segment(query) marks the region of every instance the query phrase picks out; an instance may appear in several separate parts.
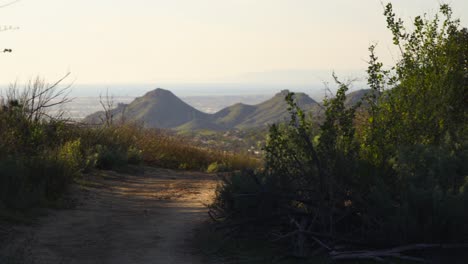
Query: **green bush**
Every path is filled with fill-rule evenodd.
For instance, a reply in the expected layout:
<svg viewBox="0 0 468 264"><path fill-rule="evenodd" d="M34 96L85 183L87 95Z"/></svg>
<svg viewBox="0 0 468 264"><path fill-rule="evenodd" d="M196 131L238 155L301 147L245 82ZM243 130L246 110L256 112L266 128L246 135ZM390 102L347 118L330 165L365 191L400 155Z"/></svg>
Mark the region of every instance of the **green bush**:
<svg viewBox="0 0 468 264"><path fill-rule="evenodd" d="M52 154L41 157L12 157L4 159L0 161L0 199L7 208L18 209L24 209L36 206L43 206L60 198L67 189L68 184L71 182L75 174L75 168L70 167L68 163L63 162L56 154Z"/></svg>
<svg viewBox="0 0 468 264"><path fill-rule="evenodd" d="M76 172L76 174L85 167L83 163L84 163L84 159L82 154L81 151L81 143L80 138L76 140L67 142L62 146L59 149L59 157L61 161L69 166L72 170Z"/></svg>
<svg viewBox="0 0 468 264"><path fill-rule="evenodd" d="M142 151L133 146L129 148L127 152L127 160L128 164L131 164L136 165L141 164L142 160Z"/></svg>
<svg viewBox="0 0 468 264"><path fill-rule="evenodd" d="M58 121L34 120L18 101L12 100L8 102L0 102L0 159L0 202L8 209L24 209L35 206L44 206L60 198L66 191L68 185L77 174L81 166L80 141L71 141L64 136L60 135L60 131L64 131L64 122Z"/></svg>
<svg viewBox="0 0 468 264"><path fill-rule="evenodd" d="M229 166L225 165L225 163L221 163L217 161L212 163L208 166L206 172L210 173L223 172L228 171Z"/></svg>
<svg viewBox="0 0 468 264"><path fill-rule="evenodd" d="M214 202L210 207L217 217L224 218L226 217L225 213L229 214L229 220L258 219L248 226L258 227L268 222L280 220L280 218L273 216L280 211L281 201L276 194L274 187L264 178L262 173L255 173L250 170L242 170L244 171L232 173L231 175L222 177L222 183L217 186L216 193L216 198Z"/></svg>
<svg viewBox="0 0 468 264"><path fill-rule="evenodd" d="M114 168L121 167L126 164L127 164L127 153L126 151L119 148L112 148L104 145L97 145L95 148L96 154L97 152L96 168L100 169L109 170Z"/></svg>
<svg viewBox="0 0 468 264"><path fill-rule="evenodd" d="M254 223L270 232L279 231L284 234L295 234L291 239L294 246L309 244L318 246L317 239L328 245L335 245L347 241L355 241L357 246L383 247L412 243L466 243L468 236L467 170L468 150L468 108L466 102L468 86L468 29L459 27L459 21L451 18L451 9L446 5L441 6L440 14L432 20L416 17L413 32L406 31L401 20L396 20L391 5L387 5L385 12L388 24L402 53L402 59L389 70L384 70L374 53L374 46L370 47L371 55L368 72L371 91L366 97L364 106L347 107L345 103L348 86L335 78L338 90L334 98L324 100L325 116L318 129L297 105L291 93L285 98L289 105L290 122L285 125L271 125L265 150L265 170L252 176L248 174L233 177L221 186L211 210L219 221L227 221L227 225L249 228ZM272 223L266 224L260 220L266 216ZM304 230L308 235L306 240Z"/></svg>

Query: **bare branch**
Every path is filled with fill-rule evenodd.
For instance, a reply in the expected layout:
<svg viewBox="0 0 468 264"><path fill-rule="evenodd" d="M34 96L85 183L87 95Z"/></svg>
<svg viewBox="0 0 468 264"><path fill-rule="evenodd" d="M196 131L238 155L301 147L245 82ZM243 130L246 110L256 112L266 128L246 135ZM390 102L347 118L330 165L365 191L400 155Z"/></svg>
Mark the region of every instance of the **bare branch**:
<svg viewBox="0 0 468 264"><path fill-rule="evenodd" d="M113 115L114 101L113 96L109 96L109 91L107 88L105 97L103 97L101 93L99 97L100 99L100 103L102 107L104 112L104 116L103 117L99 117L104 125L109 126L113 125Z"/></svg>
<svg viewBox="0 0 468 264"><path fill-rule="evenodd" d="M15 0L8 2L4 4L1 4L0 7L1 8L7 7L12 5L20 1L21 0Z"/></svg>
<svg viewBox="0 0 468 264"><path fill-rule="evenodd" d="M54 119L63 118L63 111L59 111L55 118L52 117L48 109L71 102L73 99L69 98L72 84L70 84L60 89L59 86L71 73L67 73L66 75L51 85L46 84L44 80L38 77L35 79L28 82L23 89L19 89L16 83L11 84L7 90L6 99L7 102L17 102L17 104L21 109L22 112L27 119L36 122L44 118Z"/></svg>

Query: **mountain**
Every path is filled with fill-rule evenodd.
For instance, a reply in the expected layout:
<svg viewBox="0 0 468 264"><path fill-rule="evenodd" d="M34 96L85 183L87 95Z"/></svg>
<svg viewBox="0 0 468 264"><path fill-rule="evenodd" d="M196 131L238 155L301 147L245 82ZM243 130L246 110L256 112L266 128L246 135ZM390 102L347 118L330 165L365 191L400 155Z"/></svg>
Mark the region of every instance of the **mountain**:
<svg viewBox="0 0 468 264"><path fill-rule="evenodd" d="M266 125L288 120L289 116L287 109L288 107L285 98L289 91L284 90L277 94L267 101L254 105L250 105L239 103L225 108L213 114L204 113L192 107L180 99L171 92L160 88L144 94L146 95L137 98L129 104L119 104L112 112L114 120L124 120L144 123L143 124L147 127L170 129L182 131L195 130L224 130L239 129L261 127ZM295 99L298 105L306 112L312 113L316 116L321 114L321 105L304 93L295 93ZM97 124L101 123L105 113L101 111L93 114L85 118L84 122L88 123ZM349 104L353 104L359 100L366 92L357 91L350 94Z"/></svg>
<svg viewBox="0 0 468 264"><path fill-rule="evenodd" d="M288 119L289 115L287 110L288 108L285 98L289 91L287 90L283 90L272 98L262 103L254 105L237 104L226 108L214 114L216 124L228 128L247 128L263 126ZM318 111L320 107L319 104L312 99L307 95L303 93L296 93L295 98L298 105L307 112L308 111Z"/></svg>
<svg viewBox="0 0 468 264"><path fill-rule="evenodd" d="M360 90L354 91L350 93L347 94L345 104L346 106L350 107L355 105L363 99L371 90L369 89L362 89ZM363 102L364 104L366 103L364 102Z"/></svg>
<svg viewBox="0 0 468 264"><path fill-rule="evenodd" d="M163 89L158 88L145 94L144 96L137 98L129 104L120 104L117 108L112 110L113 118L115 120L120 120L124 119L143 123L146 127L169 128L173 128L184 125L190 122L199 122L202 124L207 122L205 120L210 119L210 115L202 112L185 103L171 92ZM100 123L105 113L101 111L93 114L85 118L84 122L96 124Z"/></svg>
<svg viewBox="0 0 468 264"><path fill-rule="evenodd" d="M225 108L221 110L213 115L214 121L216 123L222 127L234 127L245 121L245 119L253 114L256 110L256 106L239 103Z"/></svg>

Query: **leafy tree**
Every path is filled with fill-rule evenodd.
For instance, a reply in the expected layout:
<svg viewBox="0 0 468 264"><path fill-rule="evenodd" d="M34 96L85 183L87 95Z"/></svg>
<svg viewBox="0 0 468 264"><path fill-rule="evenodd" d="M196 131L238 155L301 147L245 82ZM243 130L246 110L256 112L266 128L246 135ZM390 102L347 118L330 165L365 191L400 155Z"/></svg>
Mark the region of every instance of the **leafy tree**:
<svg viewBox="0 0 468 264"><path fill-rule="evenodd" d="M266 146L265 169L255 174L235 175L218 191L218 199L213 209L221 219L253 218L272 221L270 231L284 234L279 238L291 238L297 255L304 255L306 244L331 250L335 244L345 242L377 246L417 243L434 243L467 242L468 233L468 168L466 161L468 157L468 88L468 29L460 27L460 21L452 18L452 11L448 5L441 5L439 13L432 20L424 16L415 18L413 31L407 31L401 19L397 19L390 3L384 13L395 44L402 54L396 65L386 69L375 53L375 44L369 48L368 84L371 89L362 105L349 108L344 105L348 86L334 77L339 88L334 98L324 100L325 118L318 128L296 104L292 92L286 96L291 118L289 124L271 125ZM228 204L236 204L235 207L223 207Z"/></svg>
<svg viewBox="0 0 468 264"><path fill-rule="evenodd" d="M468 72L467 68L468 52L468 30L460 27L460 21L452 19L452 11L448 5L441 5L440 13L430 20L424 16L414 18L414 32L407 32L401 19L396 20L391 4L387 4L385 11L388 27L393 33L394 44L400 48L401 58L399 62L388 70L383 70L383 65L378 60L374 52L375 45L370 47L371 54L368 71L369 77L368 82L370 87L374 92L369 95L370 114L369 125L363 139L371 154L378 156L381 161L386 159L387 154L395 151L395 146L417 144L441 144L447 136L457 140L464 136L463 130L466 129L468 98Z"/></svg>

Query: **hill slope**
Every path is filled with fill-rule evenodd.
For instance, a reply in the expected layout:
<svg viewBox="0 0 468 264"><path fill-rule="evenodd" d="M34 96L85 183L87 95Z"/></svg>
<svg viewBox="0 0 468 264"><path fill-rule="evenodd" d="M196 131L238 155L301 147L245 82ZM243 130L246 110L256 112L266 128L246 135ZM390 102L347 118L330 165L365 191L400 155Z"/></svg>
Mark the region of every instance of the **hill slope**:
<svg viewBox="0 0 468 264"><path fill-rule="evenodd" d="M124 116L125 120L140 122L148 127L167 128L174 128L192 122L197 122L206 123L206 120L210 120L210 115L202 112L185 103L171 92L163 89L158 88L145 94L144 96L137 98L129 104L127 105L122 104L112 111L114 120L121 120ZM97 112L85 118L85 122L90 123L100 123L104 113L102 112Z"/></svg>
<svg viewBox="0 0 468 264"><path fill-rule="evenodd" d="M345 103L346 106L350 107L355 105L363 99L371 90L369 89L362 89L360 90L354 91L347 94L347 97ZM363 101L364 105L366 105L365 101L364 103Z"/></svg>
<svg viewBox="0 0 468 264"><path fill-rule="evenodd" d="M263 126L277 122L287 120L289 116L287 109L288 107L285 98L289 91L285 90L277 94L272 98L262 103L253 106L240 104L228 107L214 114L216 123L220 125L226 124L230 124L231 128L247 128ZM295 96L298 105L306 111L319 111L319 104L312 99L307 95L303 93L297 93Z"/></svg>

